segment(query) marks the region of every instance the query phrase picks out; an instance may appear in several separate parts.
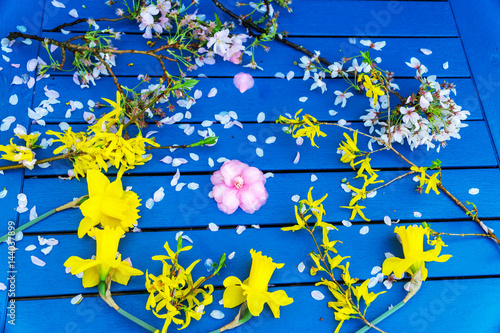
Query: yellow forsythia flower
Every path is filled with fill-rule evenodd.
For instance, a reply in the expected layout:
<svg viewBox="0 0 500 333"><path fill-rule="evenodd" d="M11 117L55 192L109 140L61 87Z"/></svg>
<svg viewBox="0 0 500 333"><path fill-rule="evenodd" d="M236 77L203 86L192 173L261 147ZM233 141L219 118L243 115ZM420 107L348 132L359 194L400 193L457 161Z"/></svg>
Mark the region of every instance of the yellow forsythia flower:
<svg viewBox="0 0 500 333"><path fill-rule="evenodd" d="M121 228L124 232L133 227L139 217L137 207L141 206L140 200L136 193L129 191L124 191L120 177L111 183L107 177L99 171L95 170L89 170L87 179L88 187L89 199L84 202L80 205L80 209L84 217L81 221L78 230L78 237L82 237L95 226L99 224L113 228Z"/></svg>
<svg viewBox="0 0 500 333"><path fill-rule="evenodd" d="M378 96L383 96L386 94L385 93L378 85L374 85L368 75L363 75L364 81L363 86L365 87L366 91L366 96L373 99L374 104L377 104L378 98Z"/></svg>
<svg viewBox="0 0 500 333"><path fill-rule="evenodd" d="M14 162L22 163L26 167L32 170L37 159L34 159L35 154L32 150L27 147L14 144L11 138L10 145L0 145L0 152L3 152L4 154L0 156L0 159L2 159Z"/></svg>
<svg viewBox="0 0 500 333"><path fill-rule="evenodd" d="M250 312L253 316L257 316L262 312L265 302L269 305L275 318L279 318L280 314L279 306L285 306L292 303L293 299L288 297L285 291L281 290L273 292L268 292L268 284L273 273L276 268L281 268L285 265L274 263L271 257L263 256L261 252L256 252L252 249L250 252L252 257L252 263L250 275L243 283L239 278L232 276L228 277L224 281L225 290L223 296L223 305L228 308L233 308L241 304L246 301Z"/></svg>
<svg viewBox="0 0 500 333"><path fill-rule="evenodd" d="M130 263L126 261L121 261L121 255L117 255L118 247L120 238L124 234L124 230L120 228L115 229L105 225L104 229L100 229L94 228L89 232L89 236L96 238L96 255L95 259L83 259L76 256L72 256L65 261L64 267L70 267L73 275L83 272L83 277L82 281L83 287L88 288L98 285L100 281L106 281L107 276L110 275L112 281L125 285L127 284L131 276L138 276L144 274L139 270L131 267Z"/></svg>
<svg viewBox="0 0 500 333"><path fill-rule="evenodd" d="M423 251L424 235L429 237L427 228L426 230L421 226L412 226L414 225L406 227L396 227L394 232L398 234L402 244L404 253L404 259L395 257L388 258L383 262L382 272L384 275L388 275L393 272L397 278L402 278L405 271L411 275L415 274L420 268L422 271L422 279L426 280L428 272L425 266L425 262L446 262L452 255L439 255L444 242L436 242L434 249Z"/></svg>

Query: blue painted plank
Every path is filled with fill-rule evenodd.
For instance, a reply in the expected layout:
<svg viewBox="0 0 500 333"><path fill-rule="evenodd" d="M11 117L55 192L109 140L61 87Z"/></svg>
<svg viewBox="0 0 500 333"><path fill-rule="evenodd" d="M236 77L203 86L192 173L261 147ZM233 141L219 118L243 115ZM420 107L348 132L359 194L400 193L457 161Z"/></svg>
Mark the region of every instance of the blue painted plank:
<svg viewBox="0 0 500 333"><path fill-rule="evenodd" d="M498 95L500 70L498 66L500 62L498 50L500 47L500 38L498 34L500 27L496 14L500 11L500 3L493 1L492 2L470 3L466 1L458 0L452 0L450 4L456 19L461 38L474 79L489 127L491 135L495 143L497 152L499 151L500 143L500 116L497 111L498 109Z"/></svg>
<svg viewBox="0 0 500 333"><path fill-rule="evenodd" d="M363 1L333 2L325 0L297 1L292 4L293 14L274 4L274 9L280 12L279 23L279 31L288 31L290 35L331 36L457 36L457 32L449 6L444 3L396 2L368 2ZM53 7L50 2L46 2L46 13L43 24L43 30L49 30L63 23L75 20L67 14L72 8L77 9L80 18L99 18L104 17L113 18L117 17L115 13L116 8L125 7L118 5L111 7L105 6L100 0L86 0L84 10L78 0L73 0L65 2L66 8L62 9ZM199 14L206 14L207 19L214 20L214 12L223 20L230 20L229 16L223 13L213 5L212 1L206 0L199 3L198 10ZM127 21L113 23L102 22L98 24L103 28L110 26L122 31L131 32L139 32L138 23ZM229 10L243 14L249 11L248 6L239 9L233 1L221 1ZM87 25L83 23L66 29L72 31L86 31ZM427 20L421 20L412 13L425 11ZM347 13L343 15L335 15L335 19L330 19L328 13ZM315 17L319 19L298 21L298 19ZM348 11L357 15L347 15ZM193 12L195 8L187 12Z"/></svg>
<svg viewBox="0 0 500 333"><path fill-rule="evenodd" d="M382 330L401 333L412 332L430 332L436 329L457 332L477 331L487 333L498 333L498 323L495 319L499 308L493 303L500 295L500 285L497 278L477 280L461 280L427 281L412 300L396 313L378 325ZM96 297L86 297L78 306L71 305L69 298L55 299L18 301L18 312L25 318L29 317L33 321L23 321L16 327L8 326L6 333L29 332L91 332L112 330L130 332L144 332L144 330L122 317ZM338 323L333 318L333 309L327 307L327 302L333 300L326 287L302 286L278 288L286 291L295 301L290 305L280 308L281 315L279 319L274 319L267 305L260 316L252 319L235 331L270 332L332 332ZM187 330L191 332L205 332L217 329L231 321L237 312L237 308L227 309L216 303L222 296L222 291L216 290L214 294L214 303L205 308L206 313L199 322L193 321ZM125 309L160 329L164 321L154 317L152 313L145 310L147 295L135 295L113 296L117 303ZM402 289L401 284L397 284L390 292L380 295L378 299L372 303L367 313L369 321L386 311L389 304L398 304L404 297L406 292ZM351 320L344 323L341 332L353 332L362 327L362 322ZM222 311L226 315L222 321L210 318L209 313L214 309ZM314 290L319 290L325 294L325 300L315 301L309 294ZM476 296L484 293L484 285L488 285L488 294L484 299ZM37 322L36 329L31 323ZM457 318L467 318L467 320L457 320ZM172 325L169 331L176 330Z"/></svg>
<svg viewBox="0 0 500 333"><path fill-rule="evenodd" d="M410 61L410 57L417 57L429 70L429 74L441 77L469 77L470 75L462 46L458 38L374 38L373 41L385 40L387 44L382 51L371 51L373 57L381 56L383 61L381 67L386 70L394 71L396 76L415 77L415 70L404 63ZM279 43L273 43L269 52L260 49L256 51L256 57L257 65L262 66L263 70L250 70L253 76L273 77L277 71L285 73L291 70L295 71L296 76L302 76L301 68L293 64L299 60L303 53ZM292 38L291 41L308 49L321 51L321 54L331 61L338 61L344 57L349 57L359 55L359 51L366 51L366 46L348 44L347 38ZM161 76L162 70L160 64L148 56L128 54L116 57L116 67L113 72L117 75L133 75L144 74ZM194 77L201 73L209 76L218 76L231 77L240 72L249 70L233 63L220 61L218 58L216 65L202 67L196 71L192 72ZM146 50L150 49L143 37L136 35L126 35L113 44L120 49L129 49ZM44 33L45 37L54 38L58 40L68 40L74 34L63 35L59 33ZM168 62L165 68L172 73L178 73L177 64ZM420 52L420 48L427 48L433 51L432 55L426 56ZM67 64L69 69L72 61L72 55L67 54ZM69 73L55 71L53 75L66 75ZM449 62L449 67L446 71L443 67L444 62ZM249 62L251 58L247 57L242 60L245 65ZM53 56L56 60L59 56L59 52L55 51ZM161 46L160 40L155 46ZM49 58L42 54L43 59ZM134 66L128 66L131 62Z"/></svg>
<svg viewBox="0 0 500 333"><path fill-rule="evenodd" d="M171 228L207 227L211 221L223 226L235 226L243 223L247 225L256 224L267 225L280 224L295 220L291 198L295 195L305 198L309 187L314 186L313 196L318 198L327 193L331 194L324 202L328 221L339 222L350 217L350 210L339 208L349 203L350 195L341 190L340 185L343 178L351 179L355 174L351 172L315 173L319 181L310 183L310 172L306 173L277 173L267 181L266 186L269 196L266 204L255 214L247 214L239 210L233 214L227 215L219 211L214 200L207 196L212 187L209 175L193 176L181 176L179 182L199 182L200 188L194 192L186 188L179 192L170 186L170 177L153 176L145 177L124 177L123 182L124 186L131 186L143 201L143 205L160 187L164 187L165 199L157 204L150 210L142 206L139 227L144 229ZM444 219L466 219L465 215L444 193L437 196L433 193L420 195L415 192L416 183L410 178L404 178L397 183L381 189L375 197L364 201L363 205L367 207L367 217L377 221L382 221L385 215L405 221ZM500 169L474 169L472 170L447 170L443 172L443 184L461 201L472 201L477 205L480 217L499 217L496 198L500 195L500 189L496 186L500 181ZM25 191L31 203L37 205L38 213L48 211L87 193L86 181L65 181L57 179L26 179ZM32 227L29 232L75 231L82 217L79 210L69 210L62 213ZM380 172L380 178L387 181L404 172ZM475 196L468 194L468 190L473 187L480 188L480 193ZM55 197L47 197L47 189L59 194ZM21 215L21 222L26 222L29 216L25 213ZM415 211L422 213L422 218L417 219L413 216ZM354 181L355 186L361 186L359 181ZM355 221L363 221L358 216ZM402 205L401 198L406 198Z"/></svg>
<svg viewBox="0 0 500 333"><path fill-rule="evenodd" d="M306 81L295 79L290 81L265 78L256 78L254 87L242 94L237 90L231 78L218 78L216 79L201 79L194 89L202 90L203 96L189 109L193 117L189 120L183 118L182 122L201 122L205 120L214 120L213 115L223 111L228 111L232 110L237 112L239 121L248 122L255 122L258 112L265 112L268 120L272 120L285 113L294 114L297 110L304 108L312 115L321 120L344 119L348 121L355 121L369 109L368 99L363 95L355 94L348 102L347 107L343 109L334 105L335 98L334 91L339 90L343 91L347 86L343 80L327 80L328 91L323 94L318 90L309 93L312 80ZM44 81L36 88L34 104L38 105L45 97L43 87L58 91L62 95L59 99L62 103L53 105L54 111L43 118L47 123L64 121L69 123L84 122L83 112L88 111L87 104L88 100L101 101L102 97L114 99L116 88L111 78L106 77L98 81L96 88L82 89L74 83L71 77L60 76L53 81ZM482 113L474 84L470 79L454 79L440 78L439 81L454 82L457 86L456 103L471 113L468 120L482 120ZM394 82L399 84L402 96L407 96L418 90L419 82L413 79L398 79ZM70 118L65 118L66 111L70 108L66 103L70 100L79 100L85 105L83 109L73 111ZM138 79L120 76L119 83L130 88L137 85ZM217 95L211 98L205 97L214 86L217 90ZM96 116L108 112L108 108L95 109ZM300 96L309 96L307 103L303 103L298 100ZM337 116L332 118L328 111L333 109L339 112ZM393 96L390 104L394 106L401 102ZM177 107L175 112L185 112L184 108ZM285 92L288 98L282 98Z"/></svg>
<svg viewBox="0 0 500 333"><path fill-rule="evenodd" d="M274 261L286 263L284 268L275 272L270 284L285 284L308 283L320 281L321 275L311 276L308 272L314 264L307 254L315 249L311 237L305 232L285 232L277 228L263 228L259 230L250 227L239 236L233 228L213 232L209 230L184 230L184 235L188 235L194 242L193 249L181 256L181 262L187 265L195 260L202 259L193 271L193 276L205 276L209 274L203 264L209 258L216 262L223 252L229 254L235 252L234 258L227 261L227 268L211 280L214 285L221 286L224 279L230 275L243 276L248 273L248 268L251 263L249 252L252 248L272 257ZM16 297L32 297L97 292L96 288L83 289L80 279L65 273L63 264L69 256L75 255L86 259L95 254L95 241L87 237L81 239L74 235L45 235L46 238L54 237L60 241L47 256L41 254L36 236L27 236L18 245L20 249L17 254L18 272ZM374 266L381 266L385 258L384 253L388 251L399 257L403 257L401 246L393 232L393 227L389 227L384 224L371 224L369 233L363 236L359 235L360 225L349 228L341 226L339 231L330 233L330 239L343 241L336 246L341 256L349 256L351 274L363 280L372 277L370 273ZM500 268L497 245L492 241L482 237L444 237L445 241L449 246L442 249L442 254L452 254L453 258L445 263L428 263L429 277L436 278L498 275ZM130 257L134 267L144 271L154 272L161 269L161 263L152 261L151 257L165 252L163 245L167 240L173 247L176 231L156 232L129 233L120 243L119 251L123 258ZM477 233L479 229L473 221L430 223L436 231L456 233ZM131 278L127 286L115 284L112 289L118 292L144 290L145 276ZM32 264L30 257L34 255L46 262L46 266L39 267ZM38 248L33 251L24 251L24 247L34 243ZM301 274L296 267L303 261L306 268ZM500 227L500 221L488 222L491 228ZM481 248L481 257L476 254L471 248ZM282 219L280 223L289 223L293 221ZM321 240L321 232L316 235ZM43 289L38 285L45 285Z"/></svg>
<svg viewBox="0 0 500 333"><path fill-rule="evenodd" d="M244 124L243 130L236 126L225 130L222 125L212 125L211 128L220 139L214 147L197 147L184 150L178 150L172 153L168 150L160 149L149 150L153 156L151 161L130 171L130 173L164 173L175 172L177 168L159 161L166 156L177 158L186 158L189 162L179 167L181 172L202 171L212 171L207 162L209 157L215 161L220 158L237 159L263 170L275 171L282 170L313 170L350 169L349 165L341 162L337 150L341 141L346 139L338 128L331 126L325 126L321 129L327 134L327 138L321 138L314 140L320 148L313 148L306 140L302 146L297 146L294 138L283 132L283 125L272 123L264 124ZM402 154L419 165L431 165L432 160L440 159L445 167L493 167L498 165L483 121L467 122L469 126L461 130L462 140L453 139L440 152L428 151L423 147L411 151L408 146L394 145ZM195 134L187 137L176 124L168 128L163 128L155 136L157 142L163 145L186 144L197 142L201 138L196 134L196 130L206 130L200 125L195 125ZM407 167L406 163L391 151L383 151L373 155L372 166L386 168ZM72 166L68 160L53 161L50 168L43 169L39 167L26 171L26 175L65 175ZM55 143L51 148L37 151L37 159L53 157L52 151L59 145ZM368 151L367 140L359 135L358 148ZM53 125L45 127L33 126L40 131L51 129L59 131L59 127ZM366 132L366 127L359 123L353 123L352 127ZM276 136L276 143L266 145L265 140L272 136ZM192 161L188 154L195 153L199 155L199 161ZM255 150L260 147L264 151L263 157L258 157ZM254 135L258 142L251 142L247 139L248 135ZM298 151L301 155L299 163L293 164ZM470 159L470 151L478 151L474 159ZM84 130L81 126L73 126L73 131ZM152 126L150 130L158 129ZM377 149L377 143L372 148Z"/></svg>
<svg viewBox="0 0 500 333"><path fill-rule="evenodd" d="M14 75L21 76L26 73L26 64L29 59L36 58L39 49L36 45L28 46L19 40L11 46L12 52L8 53L1 51L2 55L10 58L10 63L2 58L0 65L3 69L0 72L0 121L8 116L13 116L17 119L11 126L10 130L0 132L0 144L4 145L8 144L10 139L13 135L13 129L19 124L28 128L29 122L27 115L27 108L31 106L34 90L28 89L26 85L11 85ZM43 13L43 2L33 3L28 9L22 2L12 1L1 1L0 6L0 12L5 13L2 17L2 23L0 27L0 38L6 37L10 31L15 31L17 25L24 25L29 33L39 34L41 30L41 24ZM9 297L14 297L17 291L16 279L18 267L14 256L15 241L9 244L5 243L0 244L0 282L6 285L6 290L0 292L0 331L3 331L7 321L12 320L15 315L15 309L6 309L9 304ZM15 170L0 176L0 191L7 189L7 196L0 200L0 231L2 235L7 233L9 226L14 228L18 221L18 213L14 210L17 205L17 193L22 193L24 170ZM9 103L9 98L15 93L18 97L18 103L14 106ZM12 64L20 64L16 69Z"/></svg>

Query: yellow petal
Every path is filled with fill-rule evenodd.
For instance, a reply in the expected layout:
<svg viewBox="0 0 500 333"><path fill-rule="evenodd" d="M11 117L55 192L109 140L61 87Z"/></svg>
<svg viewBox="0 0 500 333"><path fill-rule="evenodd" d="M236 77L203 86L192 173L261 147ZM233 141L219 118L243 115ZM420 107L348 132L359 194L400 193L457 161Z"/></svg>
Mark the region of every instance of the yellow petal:
<svg viewBox="0 0 500 333"><path fill-rule="evenodd" d="M223 295L223 301L224 307L229 308L233 308L243 303L246 299L246 298L243 294L243 290L241 286L239 286L233 285L226 288Z"/></svg>

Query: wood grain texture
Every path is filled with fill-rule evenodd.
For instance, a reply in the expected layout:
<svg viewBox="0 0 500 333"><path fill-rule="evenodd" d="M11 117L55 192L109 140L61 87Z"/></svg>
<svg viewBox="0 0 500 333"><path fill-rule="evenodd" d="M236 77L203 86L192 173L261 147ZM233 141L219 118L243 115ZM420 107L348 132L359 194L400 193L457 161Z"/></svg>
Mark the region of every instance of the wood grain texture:
<svg viewBox="0 0 500 333"><path fill-rule="evenodd" d="M19 124L29 129L29 120L26 111L32 104L34 89L28 89L26 85L11 85L14 75L21 76L26 73L26 62L38 55L38 48L18 41L11 46L12 52L6 53L2 51L2 55L8 57L9 62L3 59L1 64L0 79L0 120L13 115L16 119L9 131L0 131L0 144L7 145L13 134L12 130ZM0 13L16 13L16 15L3 15L0 27L0 38L7 36L8 32L16 30L16 25L24 25L28 33L40 34L41 30L41 22L43 15L43 3L37 3L26 9L22 2L12 1L1 1L0 6ZM0 282L6 285L6 290L0 292L0 331L4 330L5 326L11 326L6 322L15 318L19 322L19 317L11 313L12 309L7 309L9 298L16 294L16 270L18 266L14 259L15 255L10 256L8 244L3 242L0 246ZM0 191L7 189L7 195L0 202L0 233L3 235L7 233L9 224L17 225L18 219L18 212L14 210L17 206L17 194L22 192L23 186L24 170L14 170L0 176ZM9 104L9 98L15 94L18 98L18 103L14 105ZM12 66L14 64L19 64L20 69ZM10 251L16 247L13 242ZM33 77L35 73L29 73Z"/></svg>
<svg viewBox="0 0 500 333"><path fill-rule="evenodd" d="M214 120L213 116L223 111L236 111L240 122L255 122L259 112L264 112L269 122L286 113L293 114L300 109L314 116L319 120L326 121L342 119L349 121L359 121L359 117L366 114L370 106L364 94L356 94L349 99L345 109L334 105L336 90L344 91L348 85L341 79L326 79L328 89L323 95L319 89L310 92L311 80L305 82L299 78L289 81L285 79L257 78L253 88L241 94L234 85L232 78L219 78L215 79L201 79L193 90L200 90L203 94L189 110L192 115L191 119L184 118L181 122L201 122L205 120ZM54 105L54 112L48 114L44 119L47 123L58 123L62 121L70 123L84 122L83 112L88 111L87 102L90 100L103 102L101 98L114 99L116 88L111 78L105 77L99 80L97 86L86 89L82 89L74 83L71 77L58 77L55 81L45 80L36 87L34 104L39 105L41 101L45 99L44 87L58 91L62 95L59 99L62 103ZM439 78L440 82L454 82L457 86L456 103L472 113L467 120L482 120L482 112L474 85L471 79ZM418 89L419 82L414 79L397 79L402 95L406 97ZM70 100L78 100L84 105L83 109L73 111L70 118L65 118L66 111L71 108L65 104ZM133 89L139 82L136 78L120 77L119 83ZM96 115L100 115L109 111L109 107L94 110ZM210 98L206 97L212 88L217 88L217 95ZM399 105L400 101L392 95L391 106ZM186 108L182 108L172 101L176 108L175 112L185 112ZM332 109L338 112L337 116L333 117L327 112ZM298 100L302 96L308 97L307 103L303 103ZM167 111L168 116L174 114ZM283 98L285 91L287 98ZM165 109L169 104L164 104Z"/></svg>
<svg viewBox="0 0 500 333"><path fill-rule="evenodd" d="M490 287L484 297L478 298L477 294L484 294L483 286L474 279L435 281L427 281L415 297L403 308L380 324L380 328L390 332L404 333L409 332L432 332L436 328L457 332L478 331L486 333L498 333L498 323L493 320L484 320L484 318L495 318L498 309L489 305L500 296L500 285L497 278L481 280ZM7 333L48 331L55 332L85 332L108 331L144 332L134 324L125 320L96 297L86 297L78 306L71 305L69 298L57 299L17 301L20 316L32 318L32 322L25 320L17 327L8 326ZM333 320L333 310L327 307L327 302L333 300L325 287L304 286L282 287L294 301L291 305L280 308L281 314L280 319L274 319L267 305L260 317L254 317L235 332L332 332L338 323ZM214 292L214 304L205 307L206 315L199 321L191 324L188 332L205 332L219 328L230 321L237 314L237 309L227 309L216 303L222 298L222 292L218 290ZM163 325L163 321L154 317L152 313L145 310L146 295L115 296L117 303L125 309L158 328ZM405 292L402 288L402 283L397 283L390 292L382 295L370 307L367 313L370 319L382 314L390 304L397 304L404 298ZM360 322L351 320L344 323L342 330L346 332L353 332L362 326ZM210 317L209 313L214 309L222 311L225 315L225 319L217 320ZM310 294L314 290L319 290L326 295L323 301L315 301ZM457 318L467 318L467 320L457 320ZM176 329L172 326L169 331Z"/></svg>
<svg viewBox="0 0 500 333"><path fill-rule="evenodd" d="M500 38L497 32L500 26L496 16L500 11L500 3L483 1L472 7L467 1L457 0L452 0L450 5L456 18L457 24L470 67L473 73L476 86L480 97L481 103L493 137L498 155L500 144L500 117L498 113L498 93L500 85L498 78L500 74L499 66L500 62L500 56L498 51L500 47Z"/></svg>
<svg viewBox="0 0 500 333"><path fill-rule="evenodd" d="M181 172L213 172L221 166L218 162L213 169L208 164L208 158L216 160L222 157L229 159L237 159L266 171L293 170L313 170L350 169L350 165L340 162L340 156L336 152L340 142L345 139L341 130L333 126L324 126L322 130L328 135L324 138L316 138L315 141L320 148L311 147L307 139L301 146L297 146L295 139L283 132L283 125L272 123L263 124L244 124L243 130L236 126L224 130L222 125L212 125L211 128L220 139L215 146L205 148L198 147L171 152L163 149L154 149L149 151L153 155L152 160L139 168L132 169L129 173L166 173L175 172L177 168L159 161L166 156L186 159L190 162L179 167ZM469 126L461 130L462 140L452 139L447 146L438 153L428 153L424 147L411 151L407 146L395 145L400 152L417 165L430 166L432 160L440 159L445 167L493 167L497 165L490 139L484 122L468 122ZM197 142L201 138L195 131L205 129L200 125L196 125L194 134L187 137L177 125L170 125L169 129L164 127L155 136L157 142L163 145L186 144ZM408 168L407 164L390 150L373 154L372 166L387 168ZM51 162L51 167L43 169L39 167L27 171L27 175L65 175L72 166L67 159ZM53 156L52 152L59 143L54 143L52 147L38 152L37 157L41 159ZM368 152L367 140L360 136L358 147ZM34 125L33 129L46 130L51 129L60 131L59 126L47 126L43 128ZM352 128L367 131L362 124L352 123ZM192 161L188 154L193 153L199 155L199 161ZM276 143L266 144L265 140L272 136L276 137ZM260 158L256 153L257 148L263 149L264 155ZM254 135L258 142L250 142L247 135ZM293 164L298 151L301 155L299 163ZM470 158L470 150L478 151L474 158ZM81 125L72 127L74 131L84 129ZM372 149L377 149L378 145L374 144Z"/></svg>
<svg viewBox="0 0 500 333"><path fill-rule="evenodd" d="M385 40L387 44L381 51L374 51L370 52L373 58L380 56L383 60L381 67L386 70L394 71L397 77L415 77L415 70L404 63L410 61L411 57L416 57L429 69L429 73L441 77L447 77L468 78L470 75L461 42L458 38L394 38L378 37L372 38L373 42ZM274 77L276 72L286 73L291 70L296 72L297 77L303 76L302 69L293 64L298 61L304 54L281 43L272 43L270 51L266 52L260 47L255 53L257 63L263 70L251 70L232 63L222 61L219 56L215 65L206 65L188 74L194 76L203 75L218 77L231 77L240 72L248 72L257 77ZM367 47L360 45L359 42L355 45L350 44L347 38L336 37L312 38L297 37L291 39L291 41L308 49L320 51L321 55L333 62L345 58L359 55L361 51L366 51ZM142 74L161 76L162 72L160 64L151 56L123 54L116 57L116 66L113 70L116 75L136 76ZM112 43L120 49L126 49L147 50L151 48L146 45L146 41L141 35L124 35L121 39ZM63 41L75 36L75 34L47 33L42 36ZM174 74L178 73L177 63L167 61L165 65L167 70ZM426 56L420 51L422 47L433 51L432 55ZM52 71L53 76L68 75L68 72ZM72 55L67 53L68 69L71 69ZM57 60L60 56L60 51L55 51L53 56ZM243 57L243 64L247 64L251 57ZM449 68L445 70L442 65L449 61ZM160 41L154 47L162 46L166 42ZM48 55L41 53L42 59L48 59Z"/></svg>
<svg viewBox="0 0 500 333"><path fill-rule="evenodd" d="M292 35L325 36L437 36L454 37L458 35L449 6L445 3L397 2L377 2L367 3L363 1L349 1L349 6L346 10L346 3L341 1L316 0L314 1L295 1L292 5L293 13L288 13L287 10L274 5L275 11L280 11L279 24L279 31L288 31ZM99 18L103 17L116 18L115 9L125 7L118 5L112 7L104 6L100 0L89 0L85 2L85 10L78 0L66 1L64 9L55 8L50 2L46 2L46 12L54 15L46 15L43 24L43 30L48 30L74 19L67 14L74 7L78 12L80 18ZM198 8L199 14L205 14L207 19L214 20L214 12L223 20L230 20L229 16L223 13L213 5L212 1L200 1ZM122 31L138 33L137 25L130 21L113 23L102 22L98 24L103 28L110 26ZM244 13L249 11L247 6L240 8L236 6L235 1L221 1L227 8L237 13ZM86 31L88 25L83 23L72 27L67 27L68 31ZM325 9L325 19L311 19L297 22L297 15L310 18L318 17ZM417 12L426 12L426 21L412 14ZM194 12L196 7L192 7L187 13Z"/></svg>
<svg viewBox="0 0 500 333"><path fill-rule="evenodd" d="M142 206L139 227L144 229L206 227L211 221L222 226L236 226L242 224L278 225L295 222L292 196L297 195L305 199L310 186L314 186L313 197L318 198L329 192L329 197L323 202L327 213L326 220L337 223L350 217L350 211L339 207L348 204L351 195L342 191L340 185L343 178L352 179L353 172L316 173L318 181L311 184L310 177L311 173L277 173L267 181L266 186L269 196L266 204L256 214L247 214L239 210L233 214L227 215L219 211L214 200L207 197L213 186L208 175L192 176L181 176L179 182L189 183L194 181L200 185L200 189L193 191L186 188L179 192L170 186L171 177L160 176L138 177L127 177L123 179L124 186L129 186L140 196L143 205L160 187L164 188L165 198L150 210ZM406 178L383 189L373 198L364 200L367 217L377 221L382 221L385 215L405 221L425 220L430 222L436 219L466 219L465 214L444 194L436 195L432 192L427 195L420 195L415 192L416 183L410 178ZM447 170L443 172L443 184L462 201L472 201L479 207L479 216L491 218L500 217L496 204L500 191L497 185L500 180L500 171L496 169L475 169L471 170ZM61 205L87 193L86 182L68 181L56 179L25 179L25 193L40 213ZM75 231L82 216L78 209L60 213L32 227L29 232ZM400 172L380 172L380 178L390 180L401 173ZM468 194L468 190L473 187L480 188L480 193L475 196ZM21 215L21 223L27 222L28 217L26 213ZM48 191L58 193L56 197L47 196ZM417 219L414 215L415 210L423 216ZM359 180L352 182L355 186L361 186ZM363 221L357 216L356 221Z"/></svg>
<svg viewBox="0 0 500 333"><path fill-rule="evenodd" d="M228 276L233 275L245 277L248 273L251 262L249 251L253 249L273 258L275 262L285 262L285 266L274 273L270 283L282 285L318 282L323 275L310 276L309 270L314 264L307 254L315 249L313 241L307 232L285 232L277 228L263 228L259 230L249 227L239 236L233 228L213 232L209 230L189 230L185 227L183 234L189 236L193 242L193 249L181 256L181 264L188 266L193 261L202 259L193 271L193 276L209 276L204 264L210 257L215 263L223 253L229 254L235 252L234 258L227 261L227 268L211 280L215 286L222 286L222 282ZM61 295L98 292L96 288L84 289L79 278L65 273L63 264L70 256L75 255L85 259L91 257L95 252L95 241L88 237L80 239L74 235L44 235L45 238L54 237L60 241L47 256L41 254L36 236L26 236L22 243L17 244L21 249L17 254L18 272L16 284L19 290L15 297ZM363 224L356 224L349 228L339 225L339 231L333 231L328 235L331 240L342 240L335 247L341 256L350 256L350 273L363 280L373 277L370 273L373 267L382 265L385 252L390 252L399 257L403 257L403 251L392 228L384 224L370 225L370 233L361 236L358 231ZM453 258L445 263L426 263L431 278L439 278L482 276L498 276L500 265L497 259L499 252L494 243L485 238L475 237L442 237L449 246L442 249L442 254L452 254ZM121 240L119 250L123 259L130 257L134 267L151 273L161 271L161 262L151 260L152 256L166 253L163 246L167 240L173 249L177 231L157 231L155 232L129 233ZM432 227L439 232L462 233L472 233L479 232L478 227L471 221L431 223ZM132 277L127 287L114 283L113 290L117 292L144 291L145 276ZM34 255L47 262L46 267L39 267L32 264L30 258ZM500 228L500 221L488 221L491 228ZM303 261L306 268L301 274L296 267ZM33 251L23 251L30 244L36 245L37 249ZM480 256L470 249L481 248ZM321 240L321 231L316 236Z"/></svg>

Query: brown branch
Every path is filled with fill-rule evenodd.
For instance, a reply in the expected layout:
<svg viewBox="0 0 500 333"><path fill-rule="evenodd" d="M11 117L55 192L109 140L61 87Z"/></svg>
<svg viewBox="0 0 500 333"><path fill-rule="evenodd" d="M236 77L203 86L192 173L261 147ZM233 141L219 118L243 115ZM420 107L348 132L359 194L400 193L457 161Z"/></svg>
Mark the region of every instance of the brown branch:
<svg viewBox="0 0 500 333"><path fill-rule="evenodd" d="M49 32L57 32L64 28L71 26L73 26L80 23L87 22L91 19L88 18L81 18L71 22L62 24L48 31ZM130 18L130 16L126 16L114 19L103 18L97 19L93 19L93 21L97 22L99 21L116 22L121 20Z"/></svg>
<svg viewBox="0 0 500 333"><path fill-rule="evenodd" d="M239 16L228 9L221 3L217 0L212 0L216 7L233 18L241 22L249 31L250 34L252 29L261 34L266 32L266 30L258 26L251 21L247 19L243 16ZM276 34L276 39L282 43L291 47L311 57L315 57L316 55L302 46L294 43ZM328 66L333 64L326 59L322 57L317 57L318 60L322 62Z"/></svg>
<svg viewBox="0 0 500 333"><path fill-rule="evenodd" d="M113 72L111 68L101 56L98 51L97 53L94 53L94 56L99 59L101 63L105 66L110 75L112 76L114 83L121 95L125 97L125 95L121 86L118 81L117 77L116 76Z"/></svg>

